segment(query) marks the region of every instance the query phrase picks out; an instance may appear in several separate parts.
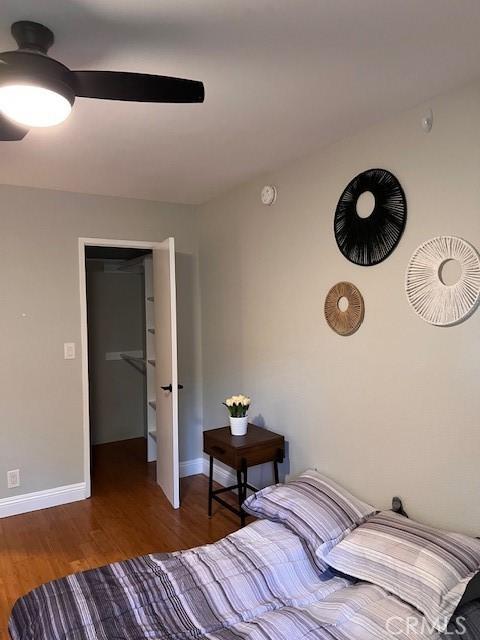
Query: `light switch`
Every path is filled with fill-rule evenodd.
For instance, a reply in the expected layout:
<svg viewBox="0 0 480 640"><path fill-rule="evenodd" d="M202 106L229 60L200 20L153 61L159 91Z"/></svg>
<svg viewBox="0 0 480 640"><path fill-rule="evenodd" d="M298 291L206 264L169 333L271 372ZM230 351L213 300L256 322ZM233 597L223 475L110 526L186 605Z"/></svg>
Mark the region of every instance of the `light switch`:
<svg viewBox="0 0 480 640"><path fill-rule="evenodd" d="M68 360L71 359L75 359L75 343L64 343L64 359Z"/></svg>

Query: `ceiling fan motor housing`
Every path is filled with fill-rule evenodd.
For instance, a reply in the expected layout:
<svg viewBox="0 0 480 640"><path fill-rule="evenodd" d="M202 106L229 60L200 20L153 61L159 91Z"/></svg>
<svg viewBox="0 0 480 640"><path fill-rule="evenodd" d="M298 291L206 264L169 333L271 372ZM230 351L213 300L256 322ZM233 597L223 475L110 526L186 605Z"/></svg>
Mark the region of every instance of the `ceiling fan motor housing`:
<svg viewBox="0 0 480 640"><path fill-rule="evenodd" d="M62 95L73 105L75 98L74 82L71 72L66 66L46 55L49 49L54 42L54 35L52 31L39 23L28 21L18 21L12 25L11 32L18 45L18 50L0 53L0 86L25 84L38 86L53 91Z"/></svg>
<svg viewBox="0 0 480 640"><path fill-rule="evenodd" d="M117 71L85 70L72 70L48 56L48 51L54 42L54 34L46 26L30 21L19 21L12 24L11 31L19 50L0 53L0 141L16 141L24 138L29 128L53 126L63 122L70 113L76 97L141 102L168 103L186 103L203 102L205 97L204 84L199 81L167 76Z"/></svg>
<svg viewBox="0 0 480 640"><path fill-rule="evenodd" d="M20 50L0 54L0 75L0 86L15 84L24 84L35 85L53 91L62 95L73 105L75 98L74 84L71 72L68 68L59 62L44 55L30 51Z"/></svg>
<svg viewBox="0 0 480 640"><path fill-rule="evenodd" d="M46 54L54 42L54 33L47 27L38 23L30 21L17 21L11 25L11 33L17 43L19 49L24 50L30 50Z"/></svg>

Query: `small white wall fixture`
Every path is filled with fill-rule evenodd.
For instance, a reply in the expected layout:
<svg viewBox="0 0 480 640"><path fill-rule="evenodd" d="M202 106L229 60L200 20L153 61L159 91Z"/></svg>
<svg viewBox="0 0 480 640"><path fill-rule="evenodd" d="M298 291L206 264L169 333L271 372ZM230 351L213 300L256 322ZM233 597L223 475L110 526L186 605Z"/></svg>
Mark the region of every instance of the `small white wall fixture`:
<svg viewBox="0 0 480 640"><path fill-rule="evenodd" d="M480 257L475 247L463 239L455 236L438 236L426 241L417 248L411 258L407 269L405 285L407 297L414 311L425 321L435 326L450 326L458 324L469 317L476 309L480 301ZM449 284L442 280L442 271L447 263L454 261L460 269L460 274L456 282Z"/></svg>

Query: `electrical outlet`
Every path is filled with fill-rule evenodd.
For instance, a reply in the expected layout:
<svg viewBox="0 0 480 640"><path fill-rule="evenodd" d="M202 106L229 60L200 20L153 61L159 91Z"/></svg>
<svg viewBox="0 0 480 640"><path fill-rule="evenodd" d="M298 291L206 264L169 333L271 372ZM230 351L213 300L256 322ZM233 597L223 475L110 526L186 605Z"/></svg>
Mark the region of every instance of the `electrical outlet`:
<svg viewBox="0 0 480 640"><path fill-rule="evenodd" d="M16 469L14 470L7 471L7 486L9 489L19 487L20 485L20 469Z"/></svg>

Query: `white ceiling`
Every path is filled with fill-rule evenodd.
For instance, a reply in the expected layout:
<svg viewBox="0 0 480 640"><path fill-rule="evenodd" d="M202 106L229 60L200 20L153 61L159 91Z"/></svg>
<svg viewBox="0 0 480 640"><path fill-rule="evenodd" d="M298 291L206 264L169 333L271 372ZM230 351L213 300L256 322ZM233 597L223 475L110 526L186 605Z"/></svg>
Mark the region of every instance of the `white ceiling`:
<svg viewBox="0 0 480 640"><path fill-rule="evenodd" d="M31 131L22 142L0 143L0 181L4 183L186 203L202 202L264 170L269 170L444 91L480 77L480 1L471 0L2 0L0 7L0 51L15 48L8 32L11 21L28 18L48 25L56 34L56 43L49 53L72 68L120 70L165 74L204 80L207 98L204 105L151 105L78 99L69 120L54 129Z"/></svg>

